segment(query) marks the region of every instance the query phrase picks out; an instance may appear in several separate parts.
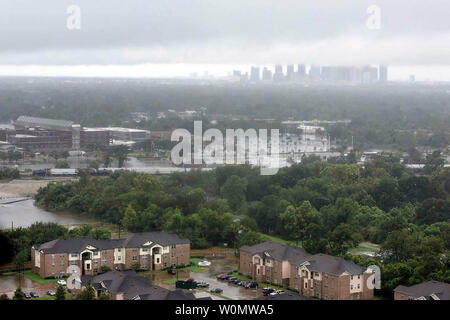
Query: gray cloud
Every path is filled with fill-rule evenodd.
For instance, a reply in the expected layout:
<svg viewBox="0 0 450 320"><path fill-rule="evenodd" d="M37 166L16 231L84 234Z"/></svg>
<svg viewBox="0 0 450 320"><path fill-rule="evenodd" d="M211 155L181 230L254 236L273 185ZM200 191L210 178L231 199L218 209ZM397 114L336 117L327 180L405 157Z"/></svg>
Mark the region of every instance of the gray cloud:
<svg viewBox="0 0 450 320"><path fill-rule="evenodd" d="M448 15L450 4L448 0L434 0L432 5L422 0L381 0L377 1L355 0L317 0L311 1L289 0L121 0L14 0L0 3L0 64L126 64L149 63L213 63L244 64L291 63L298 62L332 64L371 63L404 64L450 64L450 22ZM82 28L78 31L69 31L66 27L66 8L73 4L80 5L82 12ZM373 4L380 6L382 13L382 29L375 31L368 30L365 24L367 17L366 8Z"/></svg>

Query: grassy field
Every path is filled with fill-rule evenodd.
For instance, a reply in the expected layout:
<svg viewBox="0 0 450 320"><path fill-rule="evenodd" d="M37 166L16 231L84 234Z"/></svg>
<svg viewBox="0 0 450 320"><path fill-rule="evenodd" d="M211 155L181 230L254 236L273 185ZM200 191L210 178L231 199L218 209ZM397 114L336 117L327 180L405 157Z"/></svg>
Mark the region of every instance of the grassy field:
<svg viewBox="0 0 450 320"><path fill-rule="evenodd" d="M56 282L56 281L60 279L46 279L42 278L38 275L34 273L30 270L26 270L25 272L24 270L24 276L27 278L40 284L48 284Z"/></svg>
<svg viewBox="0 0 450 320"><path fill-rule="evenodd" d="M177 280L178 279L174 278L172 279L168 279L164 280L164 283L170 285L175 285L175 284Z"/></svg>
<svg viewBox="0 0 450 320"><path fill-rule="evenodd" d="M273 242L291 246L294 247L300 248L302 247L301 242L299 242L287 240L274 236L261 233L260 233L266 241L271 241Z"/></svg>

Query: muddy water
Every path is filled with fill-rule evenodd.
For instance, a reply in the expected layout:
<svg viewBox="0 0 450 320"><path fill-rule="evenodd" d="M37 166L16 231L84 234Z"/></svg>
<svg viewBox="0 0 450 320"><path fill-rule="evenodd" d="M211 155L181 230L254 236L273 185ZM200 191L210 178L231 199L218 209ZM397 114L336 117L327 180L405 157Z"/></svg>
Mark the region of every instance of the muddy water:
<svg viewBox="0 0 450 320"><path fill-rule="evenodd" d="M92 220L82 215L69 213L54 213L43 210L35 206L33 200L27 200L20 202L4 205L0 205L0 229L8 229L13 225L14 228L19 227L27 227L36 222L54 222L63 225L77 225L95 222Z"/></svg>

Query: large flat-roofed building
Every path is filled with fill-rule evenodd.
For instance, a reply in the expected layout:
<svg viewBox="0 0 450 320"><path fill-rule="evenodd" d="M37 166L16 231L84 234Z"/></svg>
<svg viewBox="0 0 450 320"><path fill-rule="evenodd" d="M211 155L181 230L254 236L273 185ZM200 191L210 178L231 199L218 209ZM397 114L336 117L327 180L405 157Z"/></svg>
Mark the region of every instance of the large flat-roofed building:
<svg viewBox="0 0 450 320"><path fill-rule="evenodd" d="M190 264L190 240L182 239L177 236L163 232L135 233L126 238L106 240L98 240L85 237L54 240L43 244L36 244L31 247L32 271L44 278L55 278L67 275L68 266L78 266L82 275L95 275L102 271L102 267L107 267L112 270L125 270L133 268L138 264L138 268L144 270L159 270L173 266L184 266Z"/></svg>
<svg viewBox="0 0 450 320"><path fill-rule="evenodd" d="M252 246L243 246L240 250L239 272L250 277L255 281L270 283L287 287L298 292L305 297L313 297L328 300L357 300L373 298L373 286L368 284L373 271L362 267L348 260L324 254L311 255L302 249L268 241Z"/></svg>
<svg viewBox="0 0 450 320"><path fill-rule="evenodd" d="M450 284L437 281L429 281L418 284L409 287L401 285L397 286L394 290L394 300L450 300Z"/></svg>
<svg viewBox="0 0 450 320"><path fill-rule="evenodd" d="M87 130L74 122L66 120L59 120L25 116L20 116L14 123L14 129L6 132L6 141L20 148L27 149L33 151L48 152L55 151L88 150L92 150L96 148L103 148L109 146L111 142L110 132L103 130Z"/></svg>
<svg viewBox="0 0 450 320"><path fill-rule="evenodd" d="M92 130L100 131L109 132L112 139L120 141L130 141L139 142L151 139L150 138L150 131L146 130L118 127L107 127L103 128L86 128L87 131L94 131Z"/></svg>

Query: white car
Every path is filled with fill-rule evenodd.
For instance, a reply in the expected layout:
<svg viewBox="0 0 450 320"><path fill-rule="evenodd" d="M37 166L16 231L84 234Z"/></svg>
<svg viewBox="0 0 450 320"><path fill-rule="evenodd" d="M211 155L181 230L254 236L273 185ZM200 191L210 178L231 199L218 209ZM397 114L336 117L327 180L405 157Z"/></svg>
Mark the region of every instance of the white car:
<svg viewBox="0 0 450 320"><path fill-rule="evenodd" d="M67 284L65 280L61 279L57 281L57 284L62 286L66 286Z"/></svg>
<svg viewBox="0 0 450 320"><path fill-rule="evenodd" d="M275 291L270 293L271 296L280 295L278 294L282 294L285 292L282 290L277 290Z"/></svg>
<svg viewBox="0 0 450 320"><path fill-rule="evenodd" d="M211 262L206 260L202 260L198 262L198 266L201 267L207 267L211 266Z"/></svg>

